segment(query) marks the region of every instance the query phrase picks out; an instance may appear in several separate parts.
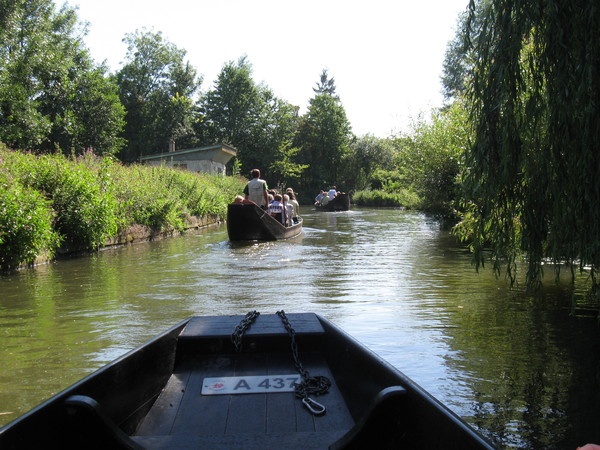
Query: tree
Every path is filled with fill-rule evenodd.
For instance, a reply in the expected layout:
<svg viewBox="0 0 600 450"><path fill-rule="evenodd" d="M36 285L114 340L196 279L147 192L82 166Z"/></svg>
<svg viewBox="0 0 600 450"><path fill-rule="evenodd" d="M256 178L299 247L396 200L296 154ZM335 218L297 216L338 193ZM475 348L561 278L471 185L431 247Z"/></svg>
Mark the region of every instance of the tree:
<svg viewBox="0 0 600 450"><path fill-rule="evenodd" d="M425 209L446 219L456 220L457 212L461 195L460 188L460 179L463 169L464 154L471 138L472 132L468 119L468 115L463 103L456 100L452 105L441 110L433 111L430 120L420 119L414 122L410 133L395 140L398 148L396 164L400 167L405 180L421 198Z"/></svg>
<svg viewBox="0 0 600 450"><path fill-rule="evenodd" d="M559 0L552 3L509 0L492 0L481 5L482 13L471 3L471 24L479 13L483 14L484 22L472 47L477 56L469 98L475 129L475 142L467 151L466 163L470 169L464 178L470 205L470 234L478 264L483 264L483 249L489 242L496 271L506 267L513 276L516 259L523 251L528 258L527 278L530 288L538 288L541 282L542 262L547 259L591 268L594 285L600 260L600 148L600 116L597 109L600 102L600 12L595 2Z"/></svg>
<svg viewBox="0 0 600 450"><path fill-rule="evenodd" d="M350 142L348 152L342 160L342 166L337 183L343 185L347 191L367 189L372 176L375 170L380 169L390 169L393 163L395 151L393 143L388 139L381 139L371 135L365 135Z"/></svg>
<svg viewBox="0 0 600 450"><path fill-rule="evenodd" d="M315 190L327 185L335 184L338 177L338 170L352 138L351 127L342 104L335 91L334 79L329 79L326 69L324 70L317 85L314 96L309 102L309 107L301 122L295 145L301 148L300 163L310 167L302 181L304 187Z"/></svg>
<svg viewBox="0 0 600 450"><path fill-rule="evenodd" d="M305 169L296 162L298 152L291 148L291 142L297 130L299 121L298 114L298 107L276 97L270 89L265 86L259 86L260 98L259 109L256 115L256 123L252 125L250 140L247 147L246 168L260 167L269 168L278 162L282 162L287 168L294 167L294 169L276 172L279 176L285 173L293 179L297 178L295 174L300 173Z"/></svg>
<svg viewBox="0 0 600 450"><path fill-rule="evenodd" d="M244 174L255 168L262 168L264 173L279 156L278 152L283 150L296 132L298 120L298 108L276 97L267 86L255 83L252 77L252 67L246 57L242 56L236 63L231 61L225 64L216 81L214 88L207 93L201 103L205 118L201 124L202 134L208 141L228 143L237 149Z"/></svg>
<svg viewBox="0 0 600 450"><path fill-rule="evenodd" d="M121 154L122 160L133 161L143 155L167 150L169 142L188 136L193 133L192 123L195 119L195 96L203 80L198 77L196 71L189 63L184 61L186 53L165 39L160 32L151 32L144 30L125 35L124 41L128 44L125 66L115 76L119 89L119 95L127 113L127 121L124 136L129 143Z"/></svg>
<svg viewBox="0 0 600 450"><path fill-rule="evenodd" d="M269 167L269 171L272 176L275 186L290 186L298 181L303 173L308 167L308 165L304 165L294 162L300 149L296 147L292 147L290 143L286 142L279 148L274 161L272 161Z"/></svg>
<svg viewBox="0 0 600 450"><path fill-rule="evenodd" d="M466 40L464 35L465 29L464 30L467 14L460 15L458 26L458 30L453 40L448 43L443 64L443 70L441 79L444 97L447 101L457 97L464 95L467 85L467 81L466 77L470 67L467 58L468 53L465 44Z"/></svg>
<svg viewBox="0 0 600 450"><path fill-rule="evenodd" d="M478 37L486 23L484 19L484 13L485 9L483 4L486 0L474 0L472 16L468 12L460 13L457 22L456 33L453 39L449 41L446 49L441 80L444 97L447 102L463 98L466 94L471 82L474 68L477 57L473 49L474 45L477 41Z"/></svg>
<svg viewBox="0 0 600 450"><path fill-rule="evenodd" d="M240 153L240 159L245 159L244 151L250 140L250 130L253 128L260 102L260 92L252 77L252 67L245 56L238 58L237 64L232 61L225 64L218 76L214 88L207 93L203 99L202 103L205 116L205 126L208 130L207 134L215 141L221 141L237 148Z"/></svg>
<svg viewBox="0 0 600 450"><path fill-rule="evenodd" d="M57 12L51 0L18 0L13 2L3 2L0 14L0 118L0 140L12 147L51 152L61 149L68 154L73 153L78 154L91 147L99 154L113 154L123 145L118 135L123 125L124 112L116 94L115 87L105 75L106 68L94 64L87 49L83 46L81 37L86 31L78 21L75 10L65 5Z"/></svg>
<svg viewBox="0 0 600 450"><path fill-rule="evenodd" d="M320 76L320 80L317 84L317 87L312 90L317 94L327 94L332 96L336 96L335 89L336 91L335 81L333 77L330 80L327 69L323 69L323 70Z"/></svg>

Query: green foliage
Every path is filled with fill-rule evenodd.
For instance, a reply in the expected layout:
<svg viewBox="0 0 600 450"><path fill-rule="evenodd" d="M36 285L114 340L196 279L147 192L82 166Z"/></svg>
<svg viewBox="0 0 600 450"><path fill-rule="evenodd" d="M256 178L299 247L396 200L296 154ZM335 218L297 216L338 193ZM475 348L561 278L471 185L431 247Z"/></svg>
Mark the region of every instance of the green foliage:
<svg viewBox="0 0 600 450"><path fill-rule="evenodd" d="M294 145L301 148L299 163L310 167L303 178L302 186L316 191L324 186L329 186L336 183L343 158L347 154L352 137L351 126L339 97L335 93L335 85L333 79L329 80L325 70L315 91L315 95L309 102L308 111L302 119Z"/></svg>
<svg viewBox="0 0 600 450"><path fill-rule="evenodd" d="M14 1L2 6L2 19L3 25L0 29L0 140L15 148L24 148L38 151L51 152L61 149L67 154L79 154L91 146L98 154L111 154L117 151L124 142L117 136L123 125L124 112L117 97L114 85L104 76L105 68L95 66L87 50L83 47L81 36L85 31L78 22L75 10L65 5L58 12L51 0Z"/></svg>
<svg viewBox="0 0 600 450"><path fill-rule="evenodd" d="M381 139L371 135L366 135L350 141L348 152L343 156L341 167L338 178L338 184L344 186L348 191L363 190L370 187L374 189L381 189L383 185L373 186L374 179L377 177L377 173L384 170L388 170L393 166L396 149L390 139Z"/></svg>
<svg viewBox="0 0 600 450"><path fill-rule="evenodd" d="M118 199L123 214L125 226L136 224L145 225L158 230L182 229L186 216L198 216L213 215L225 217L227 204L231 202L235 195L241 192L247 181L243 178L193 173L183 170L171 169L164 166L155 167L138 165L128 166L115 165L115 181Z"/></svg>
<svg viewBox="0 0 600 450"><path fill-rule="evenodd" d="M600 51L600 10L595 2L556 1L549 5L544 2L521 2L505 0L490 0L481 11L472 6L471 22L477 29L476 16L483 15L486 25L479 28L472 50L477 56L469 97L475 132L475 141L466 154L469 169L464 179L468 199L472 204L473 219L470 232L478 265L484 262L484 249L489 245L496 268L507 267L509 276L520 254L526 254L528 263L527 274L528 285L536 290L540 286L543 262L548 259L590 268L594 281L600 260L600 190L597 185L600 178L600 116L597 110L600 100Z"/></svg>
<svg viewBox="0 0 600 450"><path fill-rule="evenodd" d="M252 78L252 67L245 56L238 59L237 64L232 61L225 64L214 83L215 87L204 96L202 103L205 115L205 119L209 134L216 139L235 146L241 150L241 157L245 156L243 150L248 143L250 131L254 125L254 120L260 103L259 99L260 95L258 87Z"/></svg>
<svg viewBox="0 0 600 450"><path fill-rule="evenodd" d="M240 158L234 157L231 165L232 169L232 175L235 176L239 176L241 173L241 163L239 159Z"/></svg>
<svg viewBox="0 0 600 450"><path fill-rule="evenodd" d="M398 191L411 185L408 180L408 177L404 173L403 169L401 168L394 170L388 170L378 169L374 171L370 179L370 187L374 190L382 190L390 193Z"/></svg>
<svg viewBox="0 0 600 450"><path fill-rule="evenodd" d="M301 149L295 147L291 147L291 143L284 143L281 148L279 148L275 161L269 166L269 170L275 182L274 185L288 186L295 183L300 178L302 174L309 166L292 162Z"/></svg>
<svg viewBox="0 0 600 450"><path fill-rule="evenodd" d="M119 204L120 220L120 229L136 224L147 226L156 230L182 230L185 225L185 217L192 216L216 215L223 217L226 213L226 206L237 193L241 192L245 183L236 178L206 175L171 169L164 166L155 167L138 165L130 166L123 166L115 164L112 169L115 196Z"/></svg>
<svg viewBox="0 0 600 450"><path fill-rule="evenodd" d="M237 149L242 173L246 173L255 168L262 169L265 175L269 166L277 159L279 150L292 139L297 128L298 118L298 108L278 98L266 86L256 84L252 78L252 66L244 55L235 63L231 61L225 64L214 84L214 88L208 91L201 101L201 108L204 113L204 120L197 125L198 132L206 141L228 143Z"/></svg>
<svg viewBox="0 0 600 450"><path fill-rule="evenodd" d="M369 190L357 191L353 196L353 201L356 205L385 207L401 207L409 209L419 209L422 204L421 200L417 194L407 189L401 189L396 192L388 192L381 190Z"/></svg>
<svg viewBox="0 0 600 450"><path fill-rule="evenodd" d="M466 12L459 15L455 37L449 42L446 49L441 80L444 96L446 100L450 102L464 98L469 87L470 79L476 59L476 55L472 50L470 43L476 41L484 20L482 6L476 8L476 14L470 17ZM483 0L477 0L476 3L480 6Z"/></svg>
<svg viewBox="0 0 600 450"><path fill-rule="evenodd" d="M50 202L44 198L40 192L25 186L11 176L2 165L0 167L0 270L4 271L15 268L21 265L32 263L39 254L44 253L51 256L60 239L52 227L53 217Z"/></svg>
<svg viewBox="0 0 600 450"><path fill-rule="evenodd" d="M13 152L3 155L14 176L27 187L42 193L50 200L54 215L54 228L64 242L83 248L96 248L117 231L116 212L116 204L110 191L101 178L77 160L69 160L57 155L43 155L37 157Z"/></svg>
<svg viewBox="0 0 600 450"><path fill-rule="evenodd" d="M167 231L183 229L185 220L190 215L201 216L210 215L225 216L227 204L242 190L246 182L243 178L205 175L161 167L123 166L108 158L98 157L89 152L77 158L68 158L58 155L37 156L0 148L0 183L2 190L0 197L0 270L30 262L41 253L52 255L59 242L77 249L94 249L100 246L110 237L132 225L144 225L154 229Z"/></svg>
<svg viewBox="0 0 600 450"><path fill-rule="evenodd" d="M460 191L459 177L462 171L462 159L472 133L469 126L466 111L460 102L455 102L450 108L440 111L434 112L430 122L420 120L413 124L412 132L408 135L397 138L396 143L398 148L397 163L401 170L403 179L409 184L422 199L424 205L427 210L448 218L455 216L458 206Z"/></svg>
<svg viewBox="0 0 600 450"><path fill-rule="evenodd" d="M141 155L155 153L166 150L170 142L193 134L193 124L196 119L195 108L195 96L203 80L197 77L195 69L184 60L186 52L166 40L160 32L137 31L126 36L124 41L128 46L125 64L115 77L119 90L119 96L127 112L127 121L124 135L129 145L120 153L124 161L136 161Z"/></svg>

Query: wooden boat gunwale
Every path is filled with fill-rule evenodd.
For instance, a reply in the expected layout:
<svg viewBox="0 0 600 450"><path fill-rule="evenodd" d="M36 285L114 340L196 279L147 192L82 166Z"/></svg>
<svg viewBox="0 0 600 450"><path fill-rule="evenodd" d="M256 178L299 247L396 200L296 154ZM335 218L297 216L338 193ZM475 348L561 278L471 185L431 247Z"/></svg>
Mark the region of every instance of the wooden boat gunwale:
<svg viewBox="0 0 600 450"><path fill-rule="evenodd" d="M65 404L66 400L73 396L82 395L92 398L102 405L102 409L109 412L110 419L126 434L132 433L140 420L147 412L167 381L172 375L175 362L176 350L179 335L191 319L186 319L166 330L138 347L131 350L65 389L0 429L0 448L8 448L21 449L20 433L29 434L32 428L45 440L61 442L62 435L56 433L71 421ZM152 376L140 378L139 373L145 370L152 370ZM99 448L104 441L100 440L95 444ZM112 439L108 439L108 444L113 444Z"/></svg>

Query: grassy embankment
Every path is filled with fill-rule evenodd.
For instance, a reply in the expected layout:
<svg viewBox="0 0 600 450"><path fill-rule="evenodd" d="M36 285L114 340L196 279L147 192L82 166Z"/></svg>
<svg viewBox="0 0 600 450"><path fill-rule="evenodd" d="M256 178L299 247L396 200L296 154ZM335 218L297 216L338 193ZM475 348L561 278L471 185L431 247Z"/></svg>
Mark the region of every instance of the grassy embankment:
<svg viewBox="0 0 600 450"><path fill-rule="evenodd" d="M421 198L415 193L407 189L404 189L399 192L388 192L381 190L369 190L357 191L353 196L352 200L354 204L365 206L388 207L402 207L408 209L420 209L423 205Z"/></svg>
<svg viewBox="0 0 600 450"><path fill-rule="evenodd" d="M244 187L246 180L241 178L203 175L160 167L150 167L138 165L126 166L109 159L102 159L90 154L75 159L57 155L35 155L13 151L0 146L0 270L6 270L33 263L37 258L52 258L60 248L83 250L97 249L131 229L144 229L153 234L183 231L190 223L190 218L213 216L225 218L226 206Z"/></svg>

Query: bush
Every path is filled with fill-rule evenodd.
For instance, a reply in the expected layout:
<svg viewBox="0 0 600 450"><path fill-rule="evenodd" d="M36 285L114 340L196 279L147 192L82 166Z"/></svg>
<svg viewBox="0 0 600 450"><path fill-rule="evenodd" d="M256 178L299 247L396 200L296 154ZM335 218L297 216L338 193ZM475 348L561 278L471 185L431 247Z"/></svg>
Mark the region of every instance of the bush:
<svg viewBox="0 0 600 450"><path fill-rule="evenodd" d="M39 254L46 253L50 258L60 240L58 234L52 229L52 211L50 203L39 192L24 186L19 182L14 180L0 168L0 270L12 269L24 264L32 263Z"/></svg>
<svg viewBox="0 0 600 450"><path fill-rule="evenodd" d="M386 192L381 190L369 191L357 191L353 197L353 203L365 206L394 207L403 207L409 209L418 209L421 205L421 201L418 195L406 189L403 189L398 192Z"/></svg>
<svg viewBox="0 0 600 450"><path fill-rule="evenodd" d="M136 165L125 166L107 158L100 158L89 152L75 159L57 155L36 155L7 150L0 145L0 181L2 185L0 229L0 269L17 266L34 260L39 253L45 251L52 253L60 240L79 249L95 249L122 230L131 225L144 225L160 231L183 230L187 216L225 215L227 204L232 201L235 195L241 193L246 182L243 178L205 175L162 167L153 167Z"/></svg>
<svg viewBox="0 0 600 450"><path fill-rule="evenodd" d="M21 172L23 183L43 193L50 200L55 213L55 229L63 238L67 242L81 248L96 248L103 244L107 237L114 235L117 231L117 225L116 204L111 192L102 182L95 171L90 170L86 165L76 161L68 160L61 156L55 156L46 155L39 157L31 157L26 166L29 171Z"/></svg>

